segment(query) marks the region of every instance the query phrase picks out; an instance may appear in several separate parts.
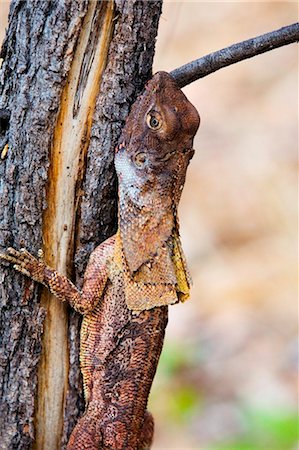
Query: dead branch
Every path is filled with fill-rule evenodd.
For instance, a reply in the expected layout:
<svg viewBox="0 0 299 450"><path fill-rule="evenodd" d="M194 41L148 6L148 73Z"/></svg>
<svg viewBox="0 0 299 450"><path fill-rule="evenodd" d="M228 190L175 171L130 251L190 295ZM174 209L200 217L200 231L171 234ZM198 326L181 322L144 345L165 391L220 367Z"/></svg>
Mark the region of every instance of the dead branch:
<svg viewBox="0 0 299 450"><path fill-rule="evenodd" d="M218 70L241 61L280 47L299 41L299 23L293 24L265 34L243 41L207 55L182 66L170 72L181 88Z"/></svg>

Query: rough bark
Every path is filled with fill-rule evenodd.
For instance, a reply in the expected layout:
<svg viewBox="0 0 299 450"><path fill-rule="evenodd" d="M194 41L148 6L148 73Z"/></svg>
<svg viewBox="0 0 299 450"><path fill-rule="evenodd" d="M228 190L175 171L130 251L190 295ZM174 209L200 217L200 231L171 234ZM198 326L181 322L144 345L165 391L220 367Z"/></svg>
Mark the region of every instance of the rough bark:
<svg viewBox="0 0 299 450"><path fill-rule="evenodd" d="M0 146L0 248L26 246L33 254L42 247L47 227L45 211L50 200L49 190L53 153L53 143L61 111L64 90L81 33L83 21L89 7L87 0L68 0L60 1L14 0L11 5L8 31L1 55L4 60L1 71L0 88ZM78 212L71 234L68 258L76 251L76 281L80 284L87 256L94 247L116 230L116 184L112 162L114 147L131 104L150 75L156 34L162 1L149 2L135 1L125 2L120 0L115 2L114 30L108 60L95 110L91 133L89 137L91 121L86 124L87 134L82 137L82 149L77 167L75 212ZM0 436L0 449L14 448L25 449L31 448L35 435L35 398L37 394L37 373L42 371L44 367L40 363L43 326L45 311L39 304L41 290L23 277L18 275L12 269L0 266L0 389L1 397ZM81 384L78 365L78 336L79 318L72 313L69 317L69 351L68 384L65 388L66 403L64 428L61 447L64 446L75 421L82 410ZM73 115L77 114L77 107L82 95L79 88L74 104ZM83 175L84 179L82 203L80 202Z"/></svg>
<svg viewBox="0 0 299 450"><path fill-rule="evenodd" d="M87 2L79 0L62 2L50 1L41 2L33 0L23 1L16 0L11 3L8 29L1 56L4 60L2 66L0 92L0 109L10 111L10 121L6 121L2 136L2 146L8 139L8 153L0 163L0 245L5 248L10 245L17 247L25 246L34 252L42 246L42 222L43 212L46 207L47 172L49 165L49 153L55 122L60 105L60 97L71 63L74 50L79 36L81 22L86 12ZM43 327L44 311L39 305L39 289L10 269L1 266L0 285L1 306L0 343L0 390L1 394L0 439L0 446L4 449L16 448L20 449L29 448L34 437L34 404L37 385L37 371L41 348L41 339Z"/></svg>

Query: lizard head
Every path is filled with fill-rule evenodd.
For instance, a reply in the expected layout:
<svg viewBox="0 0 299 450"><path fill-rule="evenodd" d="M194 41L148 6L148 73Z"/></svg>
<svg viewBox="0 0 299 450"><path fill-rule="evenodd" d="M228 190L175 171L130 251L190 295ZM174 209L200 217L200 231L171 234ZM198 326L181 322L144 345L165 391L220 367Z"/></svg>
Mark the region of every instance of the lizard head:
<svg viewBox="0 0 299 450"><path fill-rule="evenodd" d="M193 140L199 126L200 119L197 111L179 88L173 78L167 72L157 72L147 84L144 91L134 104L128 117L120 139L120 143L116 149L115 164L119 182L119 201L120 231L123 237L124 247L130 268L134 270L144 263L149 254L155 253L157 247L167 240L171 234L174 227L177 207L185 180L187 167L194 152L193 147ZM143 237L143 243L146 248L143 253L139 248L138 259L131 240L138 240L137 235L138 226ZM130 256L129 246L133 248Z"/></svg>
<svg viewBox="0 0 299 450"><path fill-rule="evenodd" d="M193 147L193 140L199 126L200 119L197 111L178 87L174 79L167 72L157 72L147 84L144 92L134 104L128 117L120 141L120 145L116 148L115 163L117 174L122 185L130 196L133 202L145 207L148 201L154 196L172 197L173 202L177 204L179 200L179 193L182 189L188 164L194 152Z"/></svg>

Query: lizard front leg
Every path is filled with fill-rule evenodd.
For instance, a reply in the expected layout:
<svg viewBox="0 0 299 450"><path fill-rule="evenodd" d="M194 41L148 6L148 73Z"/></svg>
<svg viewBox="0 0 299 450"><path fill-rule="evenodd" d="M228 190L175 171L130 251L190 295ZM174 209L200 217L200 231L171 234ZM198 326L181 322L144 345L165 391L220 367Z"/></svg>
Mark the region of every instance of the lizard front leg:
<svg viewBox="0 0 299 450"><path fill-rule="evenodd" d="M12 264L15 270L46 286L54 295L62 301L68 301L73 307L81 312L85 311L81 308L82 300L82 294L67 277L60 275L57 271L46 265L44 261L40 258L36 258L25 249L23 248L19 251L13 248L9 247L6 253L0 253L0 259L4 260Z"/></svg>
<svg viewBox="0 0 299 450"><path fill-rule="evenodd" d="M12 248L8 248L6 253L0 253L0 262L3 260L13 264L15 269L23 274L44 285L58 298L62 301L68 301L73 308L82 314L90 312L95 306L101 297L102 293L107 281L108 273L106 262L113 249L114 241L112 237L96 248L90 257L87 268L85 273L83 287L82 291L78 290L74 284L65 276L60 274L54 269L46 265L42 258L36 258L25 249L23 248L19 251Z"/></svg>

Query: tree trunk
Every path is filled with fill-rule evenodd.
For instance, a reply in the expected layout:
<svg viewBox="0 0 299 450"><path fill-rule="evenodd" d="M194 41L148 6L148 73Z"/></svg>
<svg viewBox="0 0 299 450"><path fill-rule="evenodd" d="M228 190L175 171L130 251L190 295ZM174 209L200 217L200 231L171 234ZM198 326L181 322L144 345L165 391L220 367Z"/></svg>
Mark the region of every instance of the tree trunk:
<svg viewBox="0 0 299 450"><path fill-rule="evenodd" d="M0 82L0 248L24 246L34 254L43 247L47 263L71 277L80 286L87 258L92 249L115 231L117 225L116 212L116 182L113 165L114 148L131 105L150 76L156 36L162 1L106 1L68 0L60 1L14 0L11 5L8 30L1 54L3 61ZM36 286L10 268L0 266L0 382L1 394L0 449L59 449L64 447L83 406L78 354L80 318L42 288Z"/></svg>

